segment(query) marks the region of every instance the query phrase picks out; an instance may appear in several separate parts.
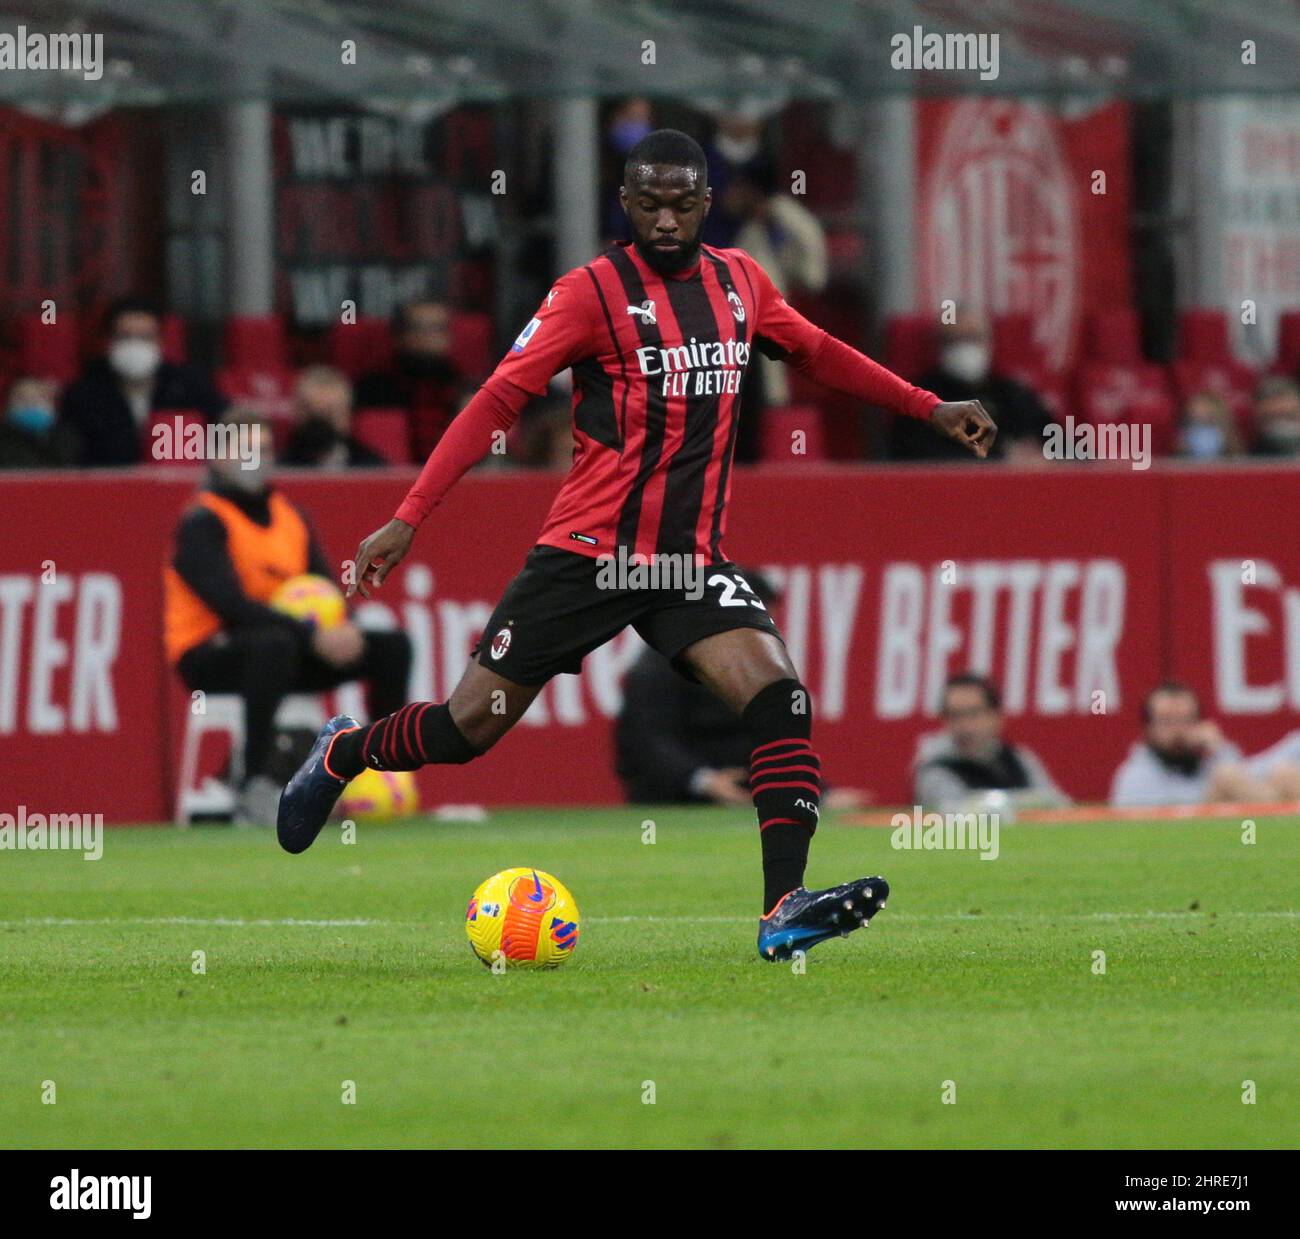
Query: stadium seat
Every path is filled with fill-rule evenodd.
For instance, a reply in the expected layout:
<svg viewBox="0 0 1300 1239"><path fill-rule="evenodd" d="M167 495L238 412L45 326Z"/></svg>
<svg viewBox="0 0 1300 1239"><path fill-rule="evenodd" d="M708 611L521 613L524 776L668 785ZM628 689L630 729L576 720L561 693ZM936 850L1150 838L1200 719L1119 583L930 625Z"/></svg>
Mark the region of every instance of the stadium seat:
<svg viewBox="0 0 1300 1239"><path fill-rule="evenodd" d="M933 364L936 356L936 345L934 325L931 319L922 315L909 314L892 316L886 323L885 354L885 365L899 375L913 380Z"/></svg>
<svg viewBox="0 0 1300 1239"><path fill-rule="evenodd" d="M389 320L373 316L360 318L353 324L337 324L330 330L328 338L328 352L331 363L354 380L365 374L386 369L391 365L393 357L393 341Z"/></svg>
<svg viewBox="0 0 1300 1239"><path fill-rule="evenodd" d="M355 438L393 464L410 464L410 431L407 411L402 408L368 408L359 410L354 414L353 433Z"/></svg>
<svg viewBox="0 0 1300 1239"><path fill-rule="evenodd" d="M80 336L77 316L69 311L61 311L53 323L43 323L39 313L21 315L18 324L19 343L18 358L18 372L21 376L45 379L62 385L68 383L77 376L80 366L79 350Z"/></svg>
<svg viewBox="0 0 1300 1239"><path fill-rule="evenodd" d="M1211 309L1192 309L1179 316L1179 356L1170 369L1179 408L1193 395L1199 392L1211 392L1221 397L1229 407L1243 436L1248 439L1250 434L1251 396L1255 382L1254 370L1232 357L1227 316L1223 311Z"/></svg>
<svg viewBox="0 0 1300 1239"><path fill-rule="evenodd" d="M1085 336L1085 357L1087 361L1115 366L1137 365L1142 361L1139 318L1136 311L1129 308L1116 308L1092 314L1088 320Z"/></svg>
<svg viewBox="0 0 1300 1239"><path fill-rule="evenodd" d="M197 816L215 816L229 814L234 807L231 789L243 783L243 748L245 732L243 701L238 695L207 693L202 714L187 710L175 805L174 819L177 825L186 826ZM282 728L296 727L316 730L324 723L326 715L319 696L310 694L291 694L283 700L276 715L276 726ZM203 739L214 732L227 737L229 748L228 785L209 776L200 780Z"/></svg>
<svg viewBox="0 0 1300 1239"><path fill-rule="evenodd" d="M1300 310L1289 310L1279 314L1277 353L1272 372L1300 379Z"/></svg>
<svg viewBox="0 0 1300 1239"><path fill-rule="evenodd" d="M250 408L272 421L289 418L292 414L293 392L296 379L295 373L290 368L268 369L228 368L218 371L216 378L218 389L227 399Z"/></svg>
<svg viewBox="0 0 1300 1239"><path fill-rule="evenodd" d="M821 409L812 405L793 405L766 409L763 414L760 438L760 462L766 464L802 464L826 461L825 429ZM796 433L802 433L802 453L794 451Z"/></svg>
<svg viewBox="0 0 1300 1239"><path fill-rule="evenodd" d="M463 376L470 381L476 381L487 376L495 362L493 343L494 332L491 316L483 313L457 313L452 316L450 332L450 349L452 358Z"/></svg>
<svg viewBox="0 0 1300 1239"><path fill-rule="evenodd" d="M183 318L176 314L166 314L162 321L162 339L161 343L163 360L175 364L182 364L188 360L186 323Z"/></svg>
<svg viewBox="0 0 1300 1239"><path fill-rule="evenodd" d="M289 369L289 358L283 321L277 314L265 315L236 315L227 320L225 331L225 364L227 369L241 371L273 371Z"/></svg>
<svg viewBox="0 0 1300 1239"><path fill-rule="evenodd" d="M1044 368L1043 352L1033 335L1033 320L1030 314L1017 312L995 316L992 323L993 363L996 370L1003 373L1038 373Z"/></svg>
<svg viewBox="0 0 1300 1239"><path fill-rule="evenodd" d="M1135 424L1150 424L1152 428L1152 451L1158 455L1168 454L1172 447L1176 421L1175 403L1163 370L1153 363L1117 364L1086 362L1076 371L1076 406L1080 420L1096 425L1124 422Z"/></svg>

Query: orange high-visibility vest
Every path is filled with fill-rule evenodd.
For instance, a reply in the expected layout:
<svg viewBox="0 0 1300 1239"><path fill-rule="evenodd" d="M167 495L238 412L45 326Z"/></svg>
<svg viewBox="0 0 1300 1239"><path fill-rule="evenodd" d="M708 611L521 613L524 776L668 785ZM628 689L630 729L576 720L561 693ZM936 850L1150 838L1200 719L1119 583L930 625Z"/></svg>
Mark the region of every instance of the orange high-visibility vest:
<svg viewBox="0 0 1300 1239"><path fill-rule="evenodd" d="M233 503L207 491L198 493L195 502L213 512L226 527L228 552L245 595L266 604L284 581L309 571L310 537L306 523L292 503L274 491L269 498L271 521L265 528L250 519ZM223 627L220 618L195 594L169 563L164 570L164 633L166 656L174 664L184 653L215 635Z"/></svg>

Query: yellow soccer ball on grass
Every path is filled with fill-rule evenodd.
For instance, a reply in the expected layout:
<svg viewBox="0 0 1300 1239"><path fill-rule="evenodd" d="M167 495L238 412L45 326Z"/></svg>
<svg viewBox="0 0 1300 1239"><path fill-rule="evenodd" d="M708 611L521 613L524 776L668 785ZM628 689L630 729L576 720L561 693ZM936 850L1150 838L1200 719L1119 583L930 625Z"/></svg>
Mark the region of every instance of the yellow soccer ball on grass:
<svg viewBox="0 0 1300 1239"><path fill-rule="evenodd" d="M300 620L311 620L319 629L331 629L343 623L347 614L344 596L336 584L325 577L313 574L301 574L285 581L276 591L270 600L271 607Z"/></svg>
<svg viewBox="0 0 1300 1239"><path fill-rule="evenodd" d="M579 935L580 915L572 895L553 875L531 868L510 868L487 878L475 891L466 910L466 928L473 951L487 967L501 961L508 968L555 968L574 955Z"/></svg>

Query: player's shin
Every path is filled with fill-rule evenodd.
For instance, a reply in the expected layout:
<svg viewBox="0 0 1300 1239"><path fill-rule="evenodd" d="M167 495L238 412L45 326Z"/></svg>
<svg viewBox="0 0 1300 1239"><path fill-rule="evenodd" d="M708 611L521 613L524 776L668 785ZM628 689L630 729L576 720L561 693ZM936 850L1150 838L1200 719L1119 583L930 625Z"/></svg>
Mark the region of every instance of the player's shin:
<svg viewBox="0 0 1300 1239"><path fill-rule="evenodd" d="M811 838L818 822L821 781L819 760L810 743L812 721L810 696L804 686L792 678L770 683L751 700L742 714L753 743L750 761L750 787L758 817L761 838L764 878L764 914L768 913L785 894L802 885Z"/></svg>
<svg viewBox="0 0 1300 1239"><path fill-rule="evenodd" d="M351 779L366 767L387 771L415 770L429 764L464 764L479 755L457 726L446 703L415 702L369 725L338 734L326 757L326 768L338 779Z"/></svg>

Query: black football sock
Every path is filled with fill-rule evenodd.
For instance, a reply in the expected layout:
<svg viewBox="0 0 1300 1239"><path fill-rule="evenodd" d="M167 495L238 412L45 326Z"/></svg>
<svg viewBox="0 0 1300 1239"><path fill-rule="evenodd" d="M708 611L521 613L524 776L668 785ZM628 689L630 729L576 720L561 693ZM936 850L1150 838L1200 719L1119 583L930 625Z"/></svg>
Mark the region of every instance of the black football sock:
<svg viewBox="0 0 1300 1239"><path fill-rule="evenodd" d="M751 792L759 819L764 877L764 914L769 913L781 897L802 884L811 840L818 821L820 789L820 762L810 743L812 720L810 694L798 680L788 679L769 684L752 699L741 715L753 741L749 771Z"/></svg>
<svg viewBox="0 0 1300 1239"><path fill-rule="evenodd" d="M367 766L380 770L415 770L427 764L464 764L479 755L455 724L446 703L417 702L409 704L369 725L337 735L329 752L328 769L339 778L351 779Z"/></svg>

